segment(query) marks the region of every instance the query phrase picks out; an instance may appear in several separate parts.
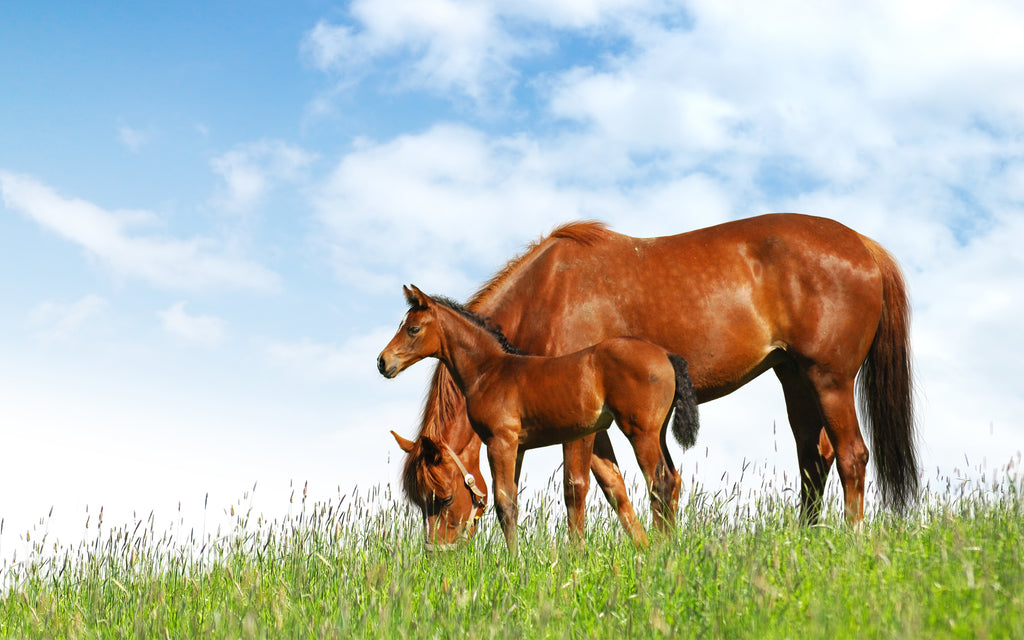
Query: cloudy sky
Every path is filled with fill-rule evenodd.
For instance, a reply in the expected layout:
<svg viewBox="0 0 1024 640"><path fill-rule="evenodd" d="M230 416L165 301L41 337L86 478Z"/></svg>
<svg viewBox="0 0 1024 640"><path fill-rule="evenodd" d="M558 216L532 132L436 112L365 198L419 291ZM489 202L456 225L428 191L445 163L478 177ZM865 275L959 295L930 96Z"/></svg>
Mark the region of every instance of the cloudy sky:
<svg viewBox="0 0 1024 640"><path fill-rule="evenodd" d="M0 556L25 552L24 532L46 530L62 542L81 535L86 517L103 506L108 524L156 513L157 521L213 520L242 498L272 516L286 513L292 484L323 500L395 481L401 457L387 430L413 435L430 367L423 363L392 382L379 378L373 361L403 315L402 283L463 299L526 244L568 219L599 219L632 236L666 235L768 211L797 211L833 217L884 243L905 266L914 305L913 334L925 478L955 477L1003 467L1024 448L1020 315L1024 306L1024 9L1012 2L764 2L356 0L299 2L29 3L1 10L0 41L0 466ZM715 485L737 477L746 459L794 480L796 464L778 383L766 375L733 395L703 406L699 450L677 459L685 475ZM528 456L526 485L541 490L560 460L557 450ZM636 475L627 447L616 439L626 473Z"/></svg>

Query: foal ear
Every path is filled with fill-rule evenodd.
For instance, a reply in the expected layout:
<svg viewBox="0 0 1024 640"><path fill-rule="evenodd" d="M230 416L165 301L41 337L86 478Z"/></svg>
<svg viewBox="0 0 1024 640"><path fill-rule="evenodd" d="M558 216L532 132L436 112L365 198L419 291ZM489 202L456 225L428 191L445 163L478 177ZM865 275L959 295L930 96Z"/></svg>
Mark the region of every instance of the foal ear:
<svg viewBox="0 0 1024 640"><path fill-rule="evenodd" d="M415 309L423 309L427 307L430 300L429 296L423 293L419 288L414 285L407 287L403 286L403 290L407 301L410 306Z"/></svg>
<svg viewBox="0 0 1024 640"><path fill-rule="evenodd" d="M414 442L404 438L392 430L391 433L394 437L402 450L407 453L410 453L414 447L415 443Z"/></svg>

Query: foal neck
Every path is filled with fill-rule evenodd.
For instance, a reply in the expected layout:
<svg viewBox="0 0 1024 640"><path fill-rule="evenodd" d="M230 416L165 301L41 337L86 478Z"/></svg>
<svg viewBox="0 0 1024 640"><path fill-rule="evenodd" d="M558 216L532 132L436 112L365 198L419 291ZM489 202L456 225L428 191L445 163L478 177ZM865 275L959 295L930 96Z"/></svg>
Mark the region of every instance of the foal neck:
<svg viewBox="0 0 1024 640"><path fill-rule="evenodd" d="M444 306L439 306L437 315L442 335L442 344L439 359L446 365L457 384L463 392L485 371L490 368L498 361L513 356L506 352L499 340L492 332L476 323L455 310Z"/></svg>

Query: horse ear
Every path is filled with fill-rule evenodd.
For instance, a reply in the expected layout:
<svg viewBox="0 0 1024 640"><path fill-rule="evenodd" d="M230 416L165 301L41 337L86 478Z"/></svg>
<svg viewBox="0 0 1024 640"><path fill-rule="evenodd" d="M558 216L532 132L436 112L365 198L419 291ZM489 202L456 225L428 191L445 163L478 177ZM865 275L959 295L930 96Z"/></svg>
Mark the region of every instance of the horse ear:
<svg viewBox="0 0 1024 640"><path fill-rule="evenodd" d="M414 447L415 443L414 442L404 438L392 430L391 433L394 437L401 449L406 453L410 453Z"/></svg>
<svg viewBox="0 0 1024 640"><path fill-rule="evenodd" d="M412 308L419 309L425 309L428 305L430 298L414 285L407 287L403 286L403 290L405 294L407 302Z"/></svg>
<svg viewBox="0 0 1024 640"><path fill-rule="evenodd" d="M421 436L420 440L422 449L422 456L428 464L436 465L441 463L442 459L442 452L440 447L429 436Z"/></svg>

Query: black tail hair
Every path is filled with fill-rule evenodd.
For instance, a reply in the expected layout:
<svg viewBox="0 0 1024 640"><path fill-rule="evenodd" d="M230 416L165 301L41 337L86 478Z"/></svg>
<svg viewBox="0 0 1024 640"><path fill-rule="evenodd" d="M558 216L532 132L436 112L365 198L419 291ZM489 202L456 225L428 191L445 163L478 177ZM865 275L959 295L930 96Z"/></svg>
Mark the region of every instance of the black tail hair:
<svg viewBox="0 0 1024 640"><path fill-rule="evenodd" d="M683 357L673 354L667 354L675 372L676 388L673 402L674 414L672 429L676 440L684 449L688 449L695 444L699 426L699 414L695 390L688 372L688 363Z"/></svg>

